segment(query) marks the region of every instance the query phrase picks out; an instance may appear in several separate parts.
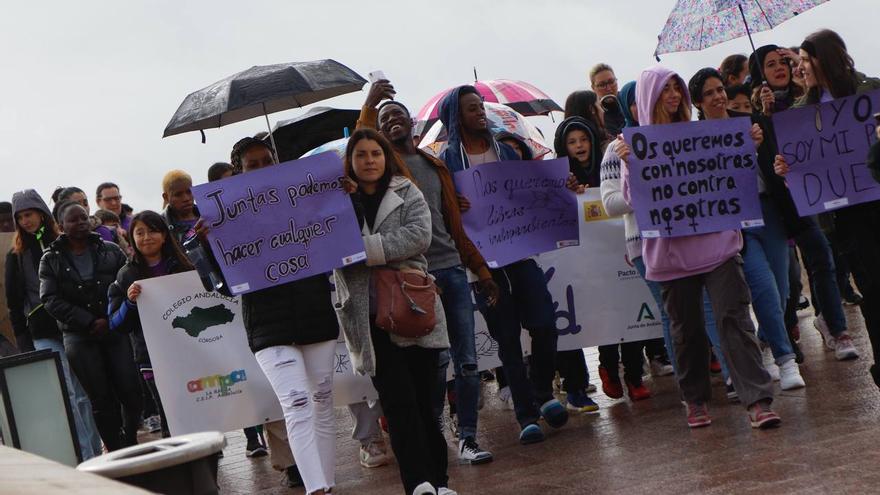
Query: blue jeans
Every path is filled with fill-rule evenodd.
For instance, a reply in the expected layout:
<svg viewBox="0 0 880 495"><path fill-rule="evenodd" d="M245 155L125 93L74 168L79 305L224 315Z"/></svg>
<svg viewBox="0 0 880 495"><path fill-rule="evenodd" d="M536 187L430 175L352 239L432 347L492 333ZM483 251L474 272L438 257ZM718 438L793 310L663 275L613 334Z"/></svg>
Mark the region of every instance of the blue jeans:
<svg viewBox="0 0 880 495"><path fill-rule="evenodd" d="M49 338L44 339L34 339L33 343L36 350L48 349L58 353L62 364L70 403L81 453L84 461L102 454L102 445L94 419L90 401L76 376L71 371L62 341Z"/></svg>
<svg viewBox="0 0 880 495"><path fill-rule="evenodd" d="M447 367L451 356L454 365L456 410L460 439L476 436L478 416L478 402L480 390L480 379L477 363L474 326L474 308L466 273L462 265L454 267L431 271L431 275L435 277L435 283L440 290L450 344L450 353L441 352L438 370L438 380L442 386L438 387L438 394L434 404L435 412L438 419L442 415L446 385Z"/></svg>
<svg viewBox="0 0 880 495"><path fill-rule="evenodd" d="M632 260L635 267L647 285L655 301L660 309L664 344L670 361L677 376L678 373L673 342L671 336L669 319L662 300L660 283L645 279L646 269L643 258L640 256ZM729 371L721 350L720 343L713 311L708 295L704 288L703 295L704 317L705 330L722 370L722 375L726 381L729 377Z"/></svg>
<svg viewBox="0 0 880 495"><path fill-rule="evenodd" d="M495 306L489 307L483 294L476 292L477 304L486 321L490 336L499 343L499 354L514 404L514 411L521 428L536 422L540 416L539 406L553 398L552 381L554 377L558 335L555 323L555 313L552 298L547 288L544 273L532 259L526 259L500 269L490 270L493 278L500 290L500 296ZM532 352L529 358L529 371L525 367L520 337L523 327L531 336Z"/></svg>
<svg viewBox="0 0 880 495"><path fill-rule="evenodd" d="M769 198L760 198L765 226L743 229L745 248L743 255L744 265L744 273L751 295L753 308L759 324L758 333L759 337L770 346L776 364L780 365L796 357L788 336L784 320L784 303L788 300L789 280L789 254L786 235L781 216Z"/></svg>
<svg viewBox="0 0 880 495"><path fill-rule="evenodd" d="M796 243L801 252L804 264L811 276L811 290L821 309L822 314L831 334L836 336L846 330L846 320L843 310L840 293L836 278L836 270L830 245L814 217L807 217L809 227L795 237Z"/></svg>

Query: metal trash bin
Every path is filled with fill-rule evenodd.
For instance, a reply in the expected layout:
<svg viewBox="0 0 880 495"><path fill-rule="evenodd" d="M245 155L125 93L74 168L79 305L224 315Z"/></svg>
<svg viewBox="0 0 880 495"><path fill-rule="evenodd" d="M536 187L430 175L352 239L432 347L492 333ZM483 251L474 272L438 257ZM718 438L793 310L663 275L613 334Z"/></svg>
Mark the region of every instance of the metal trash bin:
<svg viewBox="0 0 880 495"><path fill-rule="evenodd" d="M129 447L105 454L77 465L77 470L93 473L157 493L170 494L212 495L220 493L217 483L218 455L226 444L225 438L221 432L203 432L171 437Z"/></svg>

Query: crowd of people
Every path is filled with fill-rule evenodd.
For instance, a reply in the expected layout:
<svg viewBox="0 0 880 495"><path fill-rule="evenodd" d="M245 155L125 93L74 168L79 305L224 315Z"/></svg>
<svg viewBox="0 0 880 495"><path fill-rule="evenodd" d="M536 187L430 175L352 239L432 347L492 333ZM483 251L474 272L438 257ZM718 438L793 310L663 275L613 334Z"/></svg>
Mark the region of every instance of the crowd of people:
<svg viewBox="0 0 880 495"><path fill-rule="evenodd" d="M602 63L588 71L590 89L571 93L552 143L557 157L569 158L571 191L598 186L607 214L623 216L626 236L619 241L661 309L662 339L599 346L601 390L612 399L648 400L653 393L643 379L645 367L656 376L675 375L690 428L709 426L712 373L722 373L728 400L741 402L752 428L769 428L782 424L772 407L776 380L783 391L805 387L796 311L805 305L801 290L801 259L808 275L817 331L838 361L854 360L866 351L855 347L842 306L859 305L875 356L880 352L880 204L871 201L814 217L799 215L784 178L790 167L777 148L772 116L787 109L880 89L880 81L858 72L841 36L827 29L810 34L797 48L763 45L750 56L732 55L717 68L703 68L688 79L663 66L648 67L635 81L620 84L612 66ZM528 145L515 135L490 133L482 98L474 86L459 86L445 97L438 110L449 139L438 157L416 147L411 114L387 79L373 82L344 155L346 187L363 234L366 261L241 296L248 344L278 397L285 420L245 430L248 456L270 455L289 486L304 485L307 494L330 494L335 484L336 424L332 400L334 346L342 331L356 372L371 377L380 400L350 405L363 467L387 465L394 453L405 494L450 494L444 412L449 404L459 462L476 465L493 461L493 455L477 443L482 379L494 373L502 400L511 401L522 445L544 441L544 427L563 428L570 415L598 410L583 351L558 351L555 311L542 269L533 257L492 269L466 234L461 220L471 203L457 192L451 174L490 162L531 159ZM0 207L0 228L16 233L6 260L6 296L18 351L49 349L60 354L82 455L87 458L136 444L138 428L170 435L138 314L139 280L195 269L183 246L208 234L192 195L193 177L173 169L161 181L164 212L135 211L122 202L120 187L108 181L96 187L94 212L85 191L75 186L60 188L52 195L53 209L34 189L24 189ZM699 120L749 117L759 165L757 177L764 226L699 235L642 239L636 222L630 190L629 148L621 129L691 121L694 107ZM428 272L439 290L434 328L417 337L392 334L376 324L376 272L382 269ZM276 165L273 149L265 139L245 136L232 147L229 163L217 162L206 172L209 182ZM474 301L499 349L502 366L491 373L478 370L474 333ZM880 152L876 143L866 162L880 181ZM531 354L525 359L520 339L524 328L531 338ZM877 364L870 371L880 387ZM450 364L456 378L446 383Z"/></svg>

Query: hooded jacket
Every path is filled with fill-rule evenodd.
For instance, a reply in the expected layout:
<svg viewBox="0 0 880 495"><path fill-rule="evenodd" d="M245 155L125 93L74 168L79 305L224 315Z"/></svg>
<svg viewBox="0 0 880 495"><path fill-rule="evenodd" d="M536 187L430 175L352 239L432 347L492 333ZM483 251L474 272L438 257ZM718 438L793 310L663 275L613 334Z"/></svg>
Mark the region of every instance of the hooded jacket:
<svg viewBox="0 0 880 495"><path fill-rule="evenodd" d="M722 232L667 238L651 238L642 240L642 253L646 268L646 279L659 282L669 281L710 272L738 254L744 244L740 231L731 230ZM642 72L637 84L636 101L639 118L642 125L653 125L653 108L660 98L665 84L673 78L677 79L682 92L682 104L690 105L690 97L685 82L675 72L660 66L655 66ZM621 172L621 181L624 200L631 204L628 166L623 161Z"/></svg>
<svg viewBox="0 0 880 495"><path fill-rule="evenodd" d="M505 140L512 140L516 141L523 152L521 159L526 161L533 160L534 158L531 147L521 138L515 134L507 131L501 131L493 135L498 142L502 142Z"/></svg>
<svg viewBox="0 0 880 495"><path fill-rule="evenodd" d="M459 102L461 90L468 86L461 86L450 91L442 101L438 111L440 119L447 130L448 138L448 144L440 157L453 174L471 167L461 139L460 110ZM510 146L499 142L487 130L487 137L490 141L490 146L493 146L500 161L519 160L519 155Z"/></svg>
<svg viewBox="0 0 880 495"><path fill-rule="evenodd" d="M595 187L599 185L600 179L600 167L602 156L602 151L598 128L591 122L581 117L575 116L563 120L557 128L554 140L554 147L557 158L568 157L570 170L575 176L580 184ZM569 133L579 129L586 133L590 140L591 147L590 152L590 162L588 167L582 167L575 157L568 155L566 140Z"/></svg>
<svg viewBox="0 0 880 495"><path fill-rule="evenodd" d="M636 81L630 81L621 88L618 94L619 100L619 104L624 116L626 125L624 127L635 127L640 124L630 110L631 105L635 102L636 85ZM615 138L618 136L612 136Z"/></svg>
<svg viewBox="0 0 880 495"><path fill-rule="evenodd" d="M6 257L5 270L5 289L10 321L12 325L18 347L23 351L32 350L31 339L42 339L47 338L60 339L62 334L56 321L46 313L39 296L39 264L45 247L43 233L38 236L28 236L24 237L25 249L21 254L10 250ZM12 210L13 218L20 212L27 210L37 210L46 217L51 217L51 211L38 193L32 189L15 192L12 199Z"/></svg>
<svg viewBox="0 0 880 495"><path fill-rule="evenodd" d="M394 176L381 200L372 228L365 223L362 230L366 254L366 263L360 263L334 270L337 299L336 309L354 369L358 374L375 375L376 359L371 337L370 298L370 280L372 267L386 266L396 269L406 269L427 270L427 262L423 254L429 248L431 236L431 217L429 208L422 194L410 180L400 176ZM401 347L417 345L424 348L449 348L449 343L441 300L438 296L435 301L436 326L430 334L416 339L404 338L390 333L391 342Z"/></svg>
<svg viewBox="0 0 880 495"><path fill-rule="evenodd" d="M485 260L471 240L467 237L462 224L460 207L451 173L444 162L420 149L416 152L434 166L440 180L441 188L442 206L441 210L446 226L447 231L454 241L463 264L475 274L480 281L492 278ZM357 128L366 127L376 129L378 118L378 109L371 107L364 106L361 111L357 124Z"/></svg>
<svg viewBox="0 0 880 495"><path fill-rule="evenodd" d="M49 246L40 263L39 273L40 279L40 297L47 310L61 325L64 332L88 335L92 321L107 317L108 288L126 262L126 256L117 245L103 241L98 234L90 233L88 240L88 248L91 252L94 268L93 280L87 281L83 280L73 262L70 253L69 238L63 234Z"/></svg>

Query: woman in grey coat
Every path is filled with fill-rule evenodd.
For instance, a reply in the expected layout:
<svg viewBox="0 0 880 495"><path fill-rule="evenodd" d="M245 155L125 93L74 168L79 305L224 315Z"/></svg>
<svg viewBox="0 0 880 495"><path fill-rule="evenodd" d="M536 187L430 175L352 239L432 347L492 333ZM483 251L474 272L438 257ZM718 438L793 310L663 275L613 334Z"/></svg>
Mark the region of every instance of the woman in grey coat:
<svg viewBox="0 0 880 495"><path fill-rule="evenodd" d="M352 201L362 229L366 252L366 263L349 266L334 271L338 301L336 309L355 370L371 377L387 419L392 448L397 458L405 494L452 494L448 488L446 443L432 410L432 399L440 385L436 377L440 350L450 347L440 297L435 302L436 326L430 334L416 339L402 338L375 327L375 303L371 304L371 273L374 266L427 271L427 262L423 255L431 241L431 219L428 206L422 194L407 176L408 172L385 138L372 129L360 129L351 136L346 149L345 166Z"/></svg>

